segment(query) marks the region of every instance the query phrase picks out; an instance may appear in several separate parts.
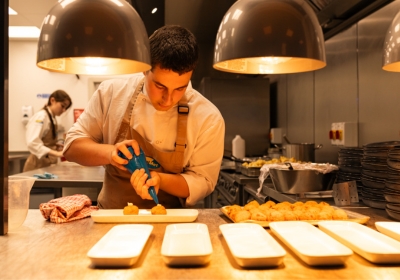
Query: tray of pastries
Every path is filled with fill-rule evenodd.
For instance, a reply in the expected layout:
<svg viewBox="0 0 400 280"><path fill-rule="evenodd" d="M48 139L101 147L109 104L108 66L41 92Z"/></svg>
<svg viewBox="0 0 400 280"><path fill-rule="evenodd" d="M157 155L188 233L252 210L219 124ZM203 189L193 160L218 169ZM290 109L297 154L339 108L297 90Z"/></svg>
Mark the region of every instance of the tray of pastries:
<svg viewBox="0 0 400 280"><path fill-rule="evenodd" d="M317 202L312 200L304 202L299 202L291 203L286 201L284 202L277 203L270 201L260 204L255 200L248 203L244 206L234 205L225 206L220 209L222 213L232 221L236 223L255 223L268 228L270 222L281 221L294 221L298 220L308 222L316 226L320 221L333 220L352 221L358 223L365 224L371 217L332 206L325 202Z"/></svg>

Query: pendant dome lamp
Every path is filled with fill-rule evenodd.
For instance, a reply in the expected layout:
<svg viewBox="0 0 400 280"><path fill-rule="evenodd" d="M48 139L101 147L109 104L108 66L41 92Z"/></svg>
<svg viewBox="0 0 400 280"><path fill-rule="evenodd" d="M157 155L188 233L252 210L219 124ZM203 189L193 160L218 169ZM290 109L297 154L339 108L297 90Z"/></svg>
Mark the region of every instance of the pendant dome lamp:
<svg viewBox="0 0 400 280"><path fill-rule="evenodd" d="M50 11L42 23L37 52L37 66L46 70L63 73L97 75L127 74L146 71L151 69L149 40L143 21L133 7L126 0L63 0L56 4Z"/></svg>
<svg viewBox="0 0 400 280"><path fill-rule="evenodd" d="M384 43L383 50L383 65L382 69L387 71L396 72L400 72L400 10L393 19L391 24L387 31Z"/></svg>
<svg viewBox="0 0 400 280"><path fill-rule="evenodd" d="M326 66L324 39L322 29L312 8L303 0L237 0L226 13L220 25L216 38L214 52L214 68L221 71L244 74L276 74L304 72L317 70Z"/></svg>

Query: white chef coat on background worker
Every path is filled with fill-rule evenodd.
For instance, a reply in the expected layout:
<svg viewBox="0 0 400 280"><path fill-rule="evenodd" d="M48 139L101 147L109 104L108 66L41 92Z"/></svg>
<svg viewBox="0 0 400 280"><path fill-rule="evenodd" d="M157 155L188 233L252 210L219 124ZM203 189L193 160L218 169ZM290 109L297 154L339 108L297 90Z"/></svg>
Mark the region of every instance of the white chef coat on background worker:
<svg viewBox="0 0 400 280"><path fill-rule="evenodd" d="M51 149L45 146L42 140L45 135L50 131L51 133L51 122L49 117L47 113L43 108L41 110L34 114L29 120L26 126L26 141L28 148L29 152L39 158L39 159L48 154ZM57 125L57 121L53 114L52 114L51 110L47 110L49 111L55 125Z"/></svg>
<svg viewBox="0 0 400 280"><path fill-rule="evenodd" d="M187 123L187 145L184 155L184 172L180 174L185 178L189 188L189 196L186 200L185 206L193 206L200 200L212 193L216 185L222 160L224 147L225 123L217 107L192 87L190 82L184 94L188 101L189 111ZM107 80L100 84L83 113L67 134L64 149L64 153L75 139L83 137L89 137L99 143L114 144L124 113L137 85L144 76L143 74L136 74L128 79L121 79ZM137 99L133 110L134 128L141 136L159 150L166 151L174 151L177 132L177 105L167 111L157 111L152 105L144 87Z"/></svg>

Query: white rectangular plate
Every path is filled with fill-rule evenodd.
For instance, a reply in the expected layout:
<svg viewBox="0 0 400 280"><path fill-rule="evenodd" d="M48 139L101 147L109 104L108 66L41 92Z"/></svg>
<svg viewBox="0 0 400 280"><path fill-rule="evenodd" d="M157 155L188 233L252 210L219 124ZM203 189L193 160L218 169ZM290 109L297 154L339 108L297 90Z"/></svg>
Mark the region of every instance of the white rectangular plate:
<svg viewBox="0 0 400 280"><path fill-rule="evenodd" d="M167 209L167 215L152 215L151 210L141 209L138 215L123 215L123 209L101 209L92 213L91 216L94 222L101 223L145 223L172 222L176 223L181 222L192 222L196 220L198 215L198 210L194 209Z"/></svg>
<svg viewBox="0 0 400 280"><path fill-rule="evenodd" d="M233 256L238 264L243 267L255 267L278 266L282 263L286 252L279 244L262 226L255 224L237 223L239 224L224 224L219 226L222 233Z"/></svg>
<svg viewBox="0 0 400 280"><path fill-rule="evenodd" d="M327 265L342 265L353 253L350 249L340 243L315 227L309 223L301 221L283 221L281 222L270 222L270 227L273 233L281 240L302 260L310 266Z"/></svg>
<svg viewBox="0 0 400 280"><path fill-rule="evenodd" d="M91 260L92 264L96 266L118 267L123 266L131 266L136 263L153 229L153 225L117 225L112 228L90 249L87 255Z"/></svg>
<svg viewBox="0 0 400 280"><path fill-rule="evenodd" d="M354 222L336 221L324 221L318 223L319 228L363 257L373 263L400 263L400 242L372 229Z"/></svg>
<svg viewBox="0 0 400 280"><path fill-rule="evenodd" d="M212 252L212 246L207 225L200 223L191 223L189 224L185 223L183 224L172 224L167 226L162 245L161 254L165 262L169 265L202 265L209 262Z"/></svg>
<svg viewBox="0 0 400 280"><path fill-rule="evenodd" d="M375 222L375 225L378 230L382 233L399 241L400 241L400 222Z"/></svg>

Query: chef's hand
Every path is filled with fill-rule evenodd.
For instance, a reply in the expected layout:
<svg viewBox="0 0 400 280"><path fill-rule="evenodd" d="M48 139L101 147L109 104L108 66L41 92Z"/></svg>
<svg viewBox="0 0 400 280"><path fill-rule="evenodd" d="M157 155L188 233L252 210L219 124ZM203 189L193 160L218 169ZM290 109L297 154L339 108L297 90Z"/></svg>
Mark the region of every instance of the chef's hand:
<svg viewBox="0 0 400 280"><path fill-rule="evenodd" d="M50 150L48 154L56 157L61 157L63 156L63 152L62 151Z"/></svg>
<svg viewBox="0 0 400 280"><path fill-rule="evenodd" d="M148 176L143 168L139 169L136 169L132 174L131 179L130 177L130 182L137 194L143 199L147 199L152 200L152 198L149 193L148 190L149 187L152 186L155 188L156 193L158 193L160 186L161 179L158 173L154 171L150 171L151 178L149 179L148 180Z"/></svg>
<svg viewBox="0 0 400 280"><path fill-rule="evenodd" d="M131 146L133 149L136 155L140 155L140 150L138 142L135 140L125 140L123 141L115 144L113 150L111 150L110 157L110 164L122 170L128 171L127 170L123 165L126 165L128 162L128 160L121 158L118 154L119 151L125 155L128 159L132 159L133 155L130 152L127 147Z"/></svg>

